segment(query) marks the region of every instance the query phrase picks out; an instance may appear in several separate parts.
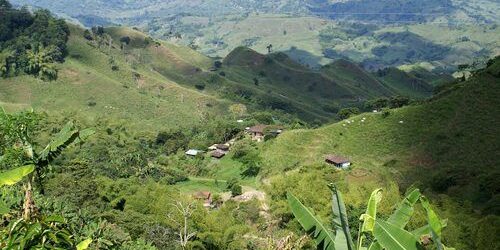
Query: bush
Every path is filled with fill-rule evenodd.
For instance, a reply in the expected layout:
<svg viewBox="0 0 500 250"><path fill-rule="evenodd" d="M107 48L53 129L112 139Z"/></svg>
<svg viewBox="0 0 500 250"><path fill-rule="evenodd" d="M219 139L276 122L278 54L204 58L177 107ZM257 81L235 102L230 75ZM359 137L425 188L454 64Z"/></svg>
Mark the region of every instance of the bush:
<svg viewBox="0 0 500 250"><path fill-rule="evenodd" d="M383 109L382 113L382 117L385 118L389 116L390 114L390 110L386 108L384 109Z"/></svg>
<svg viewBox="0 0 500 250"><path fill-rule="evenodd" d="M196 89L200 90L200 91L205 89L205 85L203 84L196 84L195 87Z"/></svg>
<svg viewBox="0 0 500 250"><path fill-rule="evenodd" d="M214 62L214 67L218 69L222 67L222 62L218 60Z"/></svg>
<svg viewBox="0 0 500 250"><path fill-rule="evenodd" d="M93 37L90 31L89 30L85 30L83 35L86 40L92 41L93 39Z"/></svg>
<svg viewBox="0 0 500 250"><path fill-rule="evenodd" d="M125 44L128 45L129 45L129 44L131 40L129 36L125 36L120 38L120 42Z"/></svg>
<svg viewBox="0 0 500 250"><path fill-rule="evenodd" d="M234 197L242 194L242 186L237 184L238 185L233 185L230 190L231 191L231 195Z"/></svg>
<svg viewBox="0 0 500 250"><path fill-rule="evenodd" d="M259 80L257 78L253 78L254 85L258 86L259 84Z"/></svg>

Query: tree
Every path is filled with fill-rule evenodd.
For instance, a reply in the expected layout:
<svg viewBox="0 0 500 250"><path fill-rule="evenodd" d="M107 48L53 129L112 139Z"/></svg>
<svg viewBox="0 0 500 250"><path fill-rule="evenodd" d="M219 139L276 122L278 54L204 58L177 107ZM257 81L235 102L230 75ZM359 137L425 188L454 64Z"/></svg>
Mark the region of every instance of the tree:
<svg viewBox="0 0 500 250"><path fill-rule="evenodd" d="M13 147L20 150L24 153L15 160L8 161L11 166L10 170L0 173L0 186L16 184L26 177L23 187L25 192L23 211L21 219L12 220L7 228L8 232L0 232L0 246L10 249L30 249L35 248L41 244L47 248L54 248L75 249L81 250L86 249L92 240L88 239L76 244L64 218L56 216L37 216L37 211L33 197L33 182L37 181L43 195L42 179L46 172L48 164L60 154L64 149L73 144L81 141L93 132L89 130L81 131L73 128L72 123L68 123L62 131L39 153L35 153L33 146L33 135L38 123L38 117L32 112L24 112L12 115L1 112L0 117L0 153L3 164L4 158L12 151L5 151ZM10 208L0 202L0 214L8 213ZM19 164L28 164L21 167L15 166Z"/></svg>
<svg viewBox="0 0 500 250"><path fill-rule="evenodd" d="M182 249L186 249L188 245L189 240L193 238L196 234L196 232L190 232L189 227L189 221L191 217L195 210L195 203L187 203L179 201L171 205L176 209L176 215L170 214L167 215L168 219L175 224L178 228L179 244L181 245Z"/></svg>
<svg viewBox="0 0 500 250"><path fill-rule="evenodd" d="M36 51L30 50L27 51L28 64L27 65L26 72L37 76L42 79L47 80L53 80L57 78L57 71L55 68L53 56L54 54L58 53L55 47L46 48L42 47L38 47L40 48Z"/></svg>
<svg viewBox="0 0 500 250"><path fill-rule="evenodd" d="M394 96L389 100L389 104L391 108L399 108L407 105L410 103L410 99L408 97L400 96Z"/></svg>
<svg viewBox="0 0 500 250"><path fill-rule="evenodd" d="M365 104L365 107L368 109L379 110L388 106L389 104L389 99L385 98L378 98L376 99L367 101Z"/></svg>
<svg viewBox="0 0 500 250"><path fill-rule="evenodd" d="M2 133L0 134L6 141L19 146L23 150L24 154L22 161L23 165L34 165L34 171L28 175L27 181L24 184L25 195L23 209L23 217L25 221L30 221L33 215L36 215L37 211L33 197L33 182L37 182L40 189L40 193L44 193L42 178L46 175L48 165L61 154L63 150L74 144L81 142L94 133L91 129L81 130L77 129L72 122L68 122L43 150L39 152L34 152L32 133L37 123L37 117L28 112L12 115L0 113L0 126ZM10 145L1 145L5 147Z"/></svg>
<svg viewBox="0 0 500 250"><path fill-rule="evenodd" d="M329 185L333 195L332 197L333 223L334 228L331 230L326 226L315 216L313 211L305 206L294 196L290 193L287 194L288 202L293 214L305 230L312 236L316 243L318 249L346 249L351 250L374 249L385 249L389 250L398 249L402 250L413 249L419 249L424 245L427 238L430 234L434 243L438 249L451 249L445 247L441 241L441 232L445 225L431 208L426 198L420 194L419 190L415 189L407 193L406 197L398 205L396 209L390 217L386 220L377 218L377 206L382 198L382 190L380 189L373 191L368 201L366 212L360 218L362 224L358 233L356 245L351 237L345 206L340 192L334 185ZM404 229L413 215L414 206L419 200L427 213L427 225L411 232ZM369 237L373 239L371 242L364 242Z"/></svg>
<svg viewBox="0 0 500 250"><path fill-rule="evenodd" d="M268 53L269 53L273 52L272 51L273 46L274 45L270 44L266 47L268 51Z"/></svg>
<svg viewBox="0 0 500 250"><path fill-rule="evenodd" d="M346 119L353 115L359 114L360 112L359 108L353 107L351 108L344 108L340 110L337 114L340 119Z"/></svg>

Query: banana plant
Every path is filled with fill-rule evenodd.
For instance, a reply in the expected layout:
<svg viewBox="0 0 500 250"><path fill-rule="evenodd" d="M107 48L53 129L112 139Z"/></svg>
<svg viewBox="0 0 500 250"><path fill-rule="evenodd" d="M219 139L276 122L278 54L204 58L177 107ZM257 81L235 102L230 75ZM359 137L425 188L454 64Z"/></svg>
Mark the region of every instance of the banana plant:
<svg viewBox="0 0 500 250"><path fill-rule="evenodd" d="M27 166L20 167L0 173L0 187L7 186L11 186L19 182L26 176L33 172L35 168L34 165L25 165ZM7 214L10 210L6 204L1 200L0 201L0 215L2 215Z"/></svg>
<svg viewBox="0 0 500 250"><path fill-rule="evenodd" d="M90 129L80 130L76 128L72 121L68 122L43 150L37 153L33 149L30 143L24 143L24 150L26 154L31 160L34 167L34 172L30 174L28 180L25 185L25 195L23 216L25 220L29 220L36 209L33 198L33 188L32 182L36 179L40 187L40 191L43 195L43 187L42 180L49 165L52 161L62 154L62 151L72 145L82 142L94 133L94 131Z"/></svg>
<svg viewBox="0 0 500 250"><path fill-rule="evenodd" d="M423 249L422 239L429 236L436 245L437 249L449 250L454 248L446 248L441 241L441 235L442 229L446 226L446 222L439 219L437 215L431 208L426 198L422 196L418 189L411 190L399 204L394 212L387 220L383 220L377 217L377 207L382 198L382 189L378 189L373 191L368 201L366 212L360 218L361 224L359 228L357 242L355 246L350 236L349 227L347 220L347 215L340 191L336 189L334 185L329 185L333 195L332 199L333 221L334 229L327 228L315 215L313 211L305 206L291 193L287 194L289 204L294 215L302 226L313 238L317 245L318 249L331 250L412 250ZM405 229L414 212L414 206L419 200L427 213L428 221L428 225L410 232ZM373 239L367 247L365 240L369 237Z"/></svg>

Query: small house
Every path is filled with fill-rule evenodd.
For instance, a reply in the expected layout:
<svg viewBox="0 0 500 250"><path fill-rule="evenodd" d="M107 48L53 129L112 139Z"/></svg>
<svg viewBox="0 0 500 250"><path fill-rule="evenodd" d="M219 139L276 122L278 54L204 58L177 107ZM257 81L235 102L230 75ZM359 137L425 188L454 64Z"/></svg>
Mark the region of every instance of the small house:
<svg viewBox="0 0 500 250"><path fill-rule="evenodd" d="M264 133L267 127L269 127L266 125L261 124L250 127L247 131L252 136L252 140L254 140L260 142L264 140Z"/></svg>
<svg viewBox="0 0 500 250"><path fill-rule="evenodd" d="M191 149L185 152L185 154L189 156L196 156L204 151L193 149Z"/></svg>
<svg viewBox="0 0 500 250"><path fill-rule="evenodd" d="M218 159L222 158L226 155L226 151L220 150L218 149L214 151L211 154L211 156Z"/></svg>
<svg viewBox="0 0 500 250"><path fill-rule="evenodd" d="M283 131L283 127L279 125L268 125L260 124L252 127L247 127L246 130L251 136L253 141L254 140L260 142L265 140L266 135L274 137L276 137L282 133Z"/></svg>
<svg viewBox="0 0 500 250"><path fill-rule="evenodd" d="M212 205L212 197L210 192L206 191L201 191L193 194L193 198L197 200L203 201L203 206L206 208L210 208Z"/></svg>
<svg viewBox="0 0 500 250"><path fill-rule="evenodd" d="M340 156L333 155L329 155L325 157L325 162L326 162L335 166L338 168L346 169L347 168L351 165L351 162L347 158Z"/></svg>
<svg viewBox="0 0 500 250"><path fill-rule="evenodd" d="M215 146L217 150L225 151L229 151L230 146L226 144L216 144Z"/></svg>

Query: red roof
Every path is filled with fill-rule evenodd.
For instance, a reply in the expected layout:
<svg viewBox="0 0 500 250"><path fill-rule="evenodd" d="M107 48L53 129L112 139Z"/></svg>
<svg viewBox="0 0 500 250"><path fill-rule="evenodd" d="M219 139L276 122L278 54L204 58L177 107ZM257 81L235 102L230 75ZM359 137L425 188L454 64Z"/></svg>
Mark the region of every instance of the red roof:
<svg viewBox="0 0 500 250"><path fill-rule="evenodd" d="M335 164L341 164L350 162L349 159L348 159L344 157L333 155L327 155L325 158L326 161Z"/></svg>

